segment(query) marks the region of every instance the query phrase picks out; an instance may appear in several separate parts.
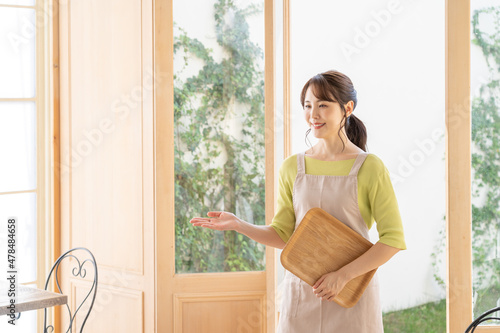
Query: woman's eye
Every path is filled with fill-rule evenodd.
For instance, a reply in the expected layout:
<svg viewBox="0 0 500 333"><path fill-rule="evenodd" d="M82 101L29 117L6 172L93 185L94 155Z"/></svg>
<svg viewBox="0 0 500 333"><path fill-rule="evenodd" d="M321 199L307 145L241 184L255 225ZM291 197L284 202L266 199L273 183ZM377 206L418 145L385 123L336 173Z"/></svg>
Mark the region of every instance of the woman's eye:
<svg viewBox="0 0 500 333"><path fill-rule="evenodd" d="M311 107L309 106L311 105L305 105L304 108L306 108L306 109Z"/></svg>
<svg viewBox="0 0 500 333"><path fill-rule="evenodd" d="M318 106L320 107L326 107L328 105L322 104L320 105Z"/></svg>

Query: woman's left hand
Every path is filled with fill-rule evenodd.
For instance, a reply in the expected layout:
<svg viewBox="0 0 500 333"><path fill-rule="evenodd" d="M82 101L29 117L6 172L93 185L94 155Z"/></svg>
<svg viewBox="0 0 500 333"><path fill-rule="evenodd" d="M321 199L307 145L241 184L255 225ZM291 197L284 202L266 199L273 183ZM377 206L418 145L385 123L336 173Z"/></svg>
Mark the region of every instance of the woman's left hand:
<svg viewBox="0 0 500 333"><path fill-rule="evenodd" d="M313 287L313 291L316 295L318 297L328 301L332 301L340 292L349 281L349 280L345 275L338 271L325 274L319 278Z"/></svg>

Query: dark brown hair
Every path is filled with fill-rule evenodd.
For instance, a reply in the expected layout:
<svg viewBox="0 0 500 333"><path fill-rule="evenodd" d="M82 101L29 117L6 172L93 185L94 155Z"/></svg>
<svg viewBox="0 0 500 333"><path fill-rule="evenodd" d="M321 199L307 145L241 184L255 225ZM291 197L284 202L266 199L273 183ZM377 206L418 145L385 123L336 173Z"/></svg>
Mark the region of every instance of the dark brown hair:
<svg viewBox="0 0 500 333"><path fill-rule="evenodd" d="M339 137L342 141L344 151L345 145L340 134L341 129L345 126L346 135L351 142L366 152L367 133L366 128L362 121L351 113L350 117L346 117L346 111L343 105L352 100L354 103L353 112L357 104L357 93L350 78L343 74L335 70L331 70L316 75L307 81L302 90L300 100L303 108L304 106L305 96L308 88L311 87L313 95L320 100L334 102L338 102L343 112L343 117L338 132ZM310 128L306 133L306 139L311 130Z"/></svg>

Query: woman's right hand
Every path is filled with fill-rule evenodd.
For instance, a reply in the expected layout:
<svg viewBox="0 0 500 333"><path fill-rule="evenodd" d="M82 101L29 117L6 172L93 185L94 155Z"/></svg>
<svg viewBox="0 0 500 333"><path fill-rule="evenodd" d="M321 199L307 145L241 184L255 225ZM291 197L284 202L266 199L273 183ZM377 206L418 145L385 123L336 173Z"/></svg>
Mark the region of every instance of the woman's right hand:
<svg viewBox="0 0 500 333"><path fill-rule="evenodd" d="M208 218L196 217L191 219L190 222L193 226L199 226L215 230L236 230L239 224L239 220L237 216L232 213L223 211L216 211L214 212L207 212Z"/></svg>

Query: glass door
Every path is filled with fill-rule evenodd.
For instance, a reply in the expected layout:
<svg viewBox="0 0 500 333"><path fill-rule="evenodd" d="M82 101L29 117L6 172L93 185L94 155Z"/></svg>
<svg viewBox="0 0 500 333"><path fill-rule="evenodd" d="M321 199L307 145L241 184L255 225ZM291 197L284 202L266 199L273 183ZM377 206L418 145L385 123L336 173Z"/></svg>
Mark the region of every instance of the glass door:
<svg viewBox="0 0 500 333"><path fill-rule="evenodd" d="M274 327L274 270L273 266L274 250L255 242L247 237L232 231L217 231L192 226L189 221L194 217L206 217L209 211L228 211L249 223L264 225L271 220L274 182L273 120L274 110L270 106L273 100L272 52L268 51L273 42L272 15L272 1L256 0L249 1L199 0L185 1L173 0L173 115L171 127L173 131L173 182L175 213L174 229L175 243L175 274L172 280L173 304L173 327L175 332L197 332L201 330L224 332L263 332ZM191 320L195 316L200 320Z"/></svg>

